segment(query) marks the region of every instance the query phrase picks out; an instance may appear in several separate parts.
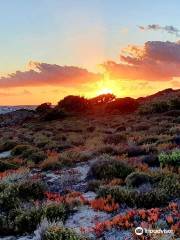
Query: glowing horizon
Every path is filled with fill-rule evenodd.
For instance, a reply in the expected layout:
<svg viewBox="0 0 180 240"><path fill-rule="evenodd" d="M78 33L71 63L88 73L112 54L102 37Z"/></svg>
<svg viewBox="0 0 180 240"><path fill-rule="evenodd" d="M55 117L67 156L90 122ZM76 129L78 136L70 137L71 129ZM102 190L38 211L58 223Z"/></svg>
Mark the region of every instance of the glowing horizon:
<svg viewBox="0 0 180 240"><path fill-rule="evenodd" d="M118 97L124 97L128 96L136 98L149 95L167 88L180 89L180 31L178 5L180 8L180 2L176 0L171 3L166 3L162 0L157 2L152 14L148 9L152 9L152 2L140 3L130 0L125 2L104 0L102 5L100 0L82 1L65 0L59 1L55 0L47 1L43 4L34 0L28 2L16 1L6 1L1 4L0 26L2 34L0 48L1 53L0 62L0 105L17 105L28 104L37 105L44 102L51 102L55 104L66 95L80 95L89 98L105 93L112 93Z"/></svg>

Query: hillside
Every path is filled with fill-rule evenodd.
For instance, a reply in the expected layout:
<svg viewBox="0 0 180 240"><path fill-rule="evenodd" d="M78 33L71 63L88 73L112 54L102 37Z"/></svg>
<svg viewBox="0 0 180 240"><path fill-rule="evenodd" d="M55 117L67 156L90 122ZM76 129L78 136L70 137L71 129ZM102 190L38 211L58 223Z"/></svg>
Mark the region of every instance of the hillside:
<svg viewBox="0 0 180 240"><path fill-rule="evenodd" d="M179 105L179 90L165 90L154 95L144 98L139 105L139 101L130 98L116 99L112 96L101 96L95 99L87 100L83 98L71 96L60 101L57 106L53 107L49 104L41 105L34 111L21 110L3 115L3 119L20 119L20 121L8 123L3 126L1 120L0 137L0 239L5 240L40 240L39 236L43 236L48 239L48 231L52 231L51 234L59 234L50 226L54 225L63 232L63 240L102 240L123 239L130 240L137 239L135 228L140 226L150 229L157 229L161 228L171 230L169 237L179 237L179 223L178 219L180 196L180 124ZM143 236L145 240L153 239L147 234ZM146 111L142 112L142 107L145 107ZM96 107L92 108L92 101ZM173 112L177 114L168 114Z"/></svg>

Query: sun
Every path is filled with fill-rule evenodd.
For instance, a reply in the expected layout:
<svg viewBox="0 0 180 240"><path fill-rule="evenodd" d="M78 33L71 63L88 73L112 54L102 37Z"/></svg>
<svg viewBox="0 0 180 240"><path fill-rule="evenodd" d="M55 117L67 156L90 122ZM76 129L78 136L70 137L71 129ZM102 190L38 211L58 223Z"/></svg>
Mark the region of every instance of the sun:
<svg viewBox="0 0 180 240"><path fill-rule="evenodd" d="M100 89L98 92L97 90L97 95L108 94L112 94L113 93L112 89L108 88L104 88Z"/></svg>

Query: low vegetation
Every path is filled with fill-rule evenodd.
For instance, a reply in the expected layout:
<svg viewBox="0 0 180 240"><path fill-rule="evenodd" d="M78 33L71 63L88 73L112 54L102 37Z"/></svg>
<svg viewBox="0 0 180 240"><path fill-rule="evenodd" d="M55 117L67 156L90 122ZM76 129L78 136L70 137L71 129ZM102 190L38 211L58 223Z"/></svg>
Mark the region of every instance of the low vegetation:
<svg viewBox="0 0 180 240"><path fill-rule="evenodd" d="M103 95L89 100L79 96L69 96L60 101L57 106L53 106L49 103L41 104L35 111L31 112L32 118L24 120L19 124L2 125L0 129L0 167L0 236L14 236L40 234L42 240L87 240L93 233L96 239L104 239L104 234L116 229L131 232L136 226L170 229L174 230L176 238L178 234L179 224L178 218L180 194L180 123L179 114L180 108L179 95L173 94L166 98L161 94L136 100L130 98L118 99L112 94ZM66 225L67 219L82 211L82 209L90 210L98 215L105 214L110 217L107 221L93 222L90 228L81 228L73 230Z"/></svg>

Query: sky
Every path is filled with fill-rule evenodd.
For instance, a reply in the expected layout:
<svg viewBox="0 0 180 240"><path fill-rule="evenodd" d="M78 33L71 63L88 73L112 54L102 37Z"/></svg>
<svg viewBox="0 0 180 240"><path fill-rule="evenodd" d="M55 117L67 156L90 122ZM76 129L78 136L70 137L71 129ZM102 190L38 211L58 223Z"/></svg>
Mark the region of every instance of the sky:
<svg viewBox="0 0 180 240"><path fill-rule="evenodd" d="M128 0L124 1L118 0L35 0L24 1L20 0L7 0L0 2L0 99L0 105L39 104L45 102L56 103L66 95L81 95L89 98L107 92L111 92L120 97L130 96L135 98L151 94L166 88L180 88L180 31L179 14L180 0L164 1Z"/></svg>

